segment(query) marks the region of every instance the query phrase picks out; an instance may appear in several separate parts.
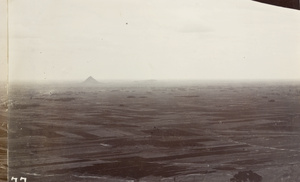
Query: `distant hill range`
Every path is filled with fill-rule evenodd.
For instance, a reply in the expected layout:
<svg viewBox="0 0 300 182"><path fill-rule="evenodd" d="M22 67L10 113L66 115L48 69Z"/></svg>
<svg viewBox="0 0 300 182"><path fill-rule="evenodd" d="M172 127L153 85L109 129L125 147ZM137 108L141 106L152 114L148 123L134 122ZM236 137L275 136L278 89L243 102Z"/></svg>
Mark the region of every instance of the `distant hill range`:
<svg viewBox="0 0 300 182"><path fill-rule="evenodd" d="M99 84L99 82L91 76L89 76L83 83L83 84L87 84L92 85Z"/></svg>
<svg viewBox="0 0 300 182"><path fill-rule="evenodd" d="M133 82L140 83L153 83L158 81L154 79L149 79L147 80L141 80L135 81Z"/></svg>
<svg viewBox="0 0 300 182"><path fill-rule="evenodd" d="M255 1L263 3L271 4L272 5L284 7L288 8L297 9L299 10L300 8L300 4L299 0L253 0Z"/></svg>

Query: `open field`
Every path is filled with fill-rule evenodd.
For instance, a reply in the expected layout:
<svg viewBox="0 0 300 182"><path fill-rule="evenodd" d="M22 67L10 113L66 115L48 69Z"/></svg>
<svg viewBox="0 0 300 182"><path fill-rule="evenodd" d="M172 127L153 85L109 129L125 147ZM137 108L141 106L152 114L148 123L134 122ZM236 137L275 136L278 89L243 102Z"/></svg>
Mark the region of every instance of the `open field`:
<svg viewBox="0 0 300 182"><path fill-rule="evenodd" d="M7 98L7 90L5 86L5 83L0 83L0 181L7 181L7 120L8 108L6 104Z"/></svg>
<svg viewBox="0 0 300 182"><path fill-rule="evenodd" d="M0 83L0 181L7 181L7 120L8 108L6 104L7 98L7 89L5 85L5 83Z"/></svg>
<svg viewBox="0 0 300 182"><path fill-rule="evenodd" d="M230 181L240 181L244 177L251 176L254 182L259 181L300 181L300 83L202 83L196 82L180 83L158 82L152 81L108 84L104 83L97 86L85 85L30 85L20 84L12 85L10 89L10 100L8 104L10 108L9 137L9 177L26 177L28 182L58 181L205 181L209 182Z"/></svg>

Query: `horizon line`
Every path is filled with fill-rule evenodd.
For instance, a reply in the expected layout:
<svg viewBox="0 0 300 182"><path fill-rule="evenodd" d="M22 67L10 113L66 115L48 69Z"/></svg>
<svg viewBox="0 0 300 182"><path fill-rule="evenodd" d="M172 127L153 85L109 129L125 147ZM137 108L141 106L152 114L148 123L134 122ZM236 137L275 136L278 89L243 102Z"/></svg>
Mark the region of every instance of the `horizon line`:
<svg viewBox="0 0 300 182"><path fill-rule="evenodd" d="M99 79L93 78L100 83L101 81L104 82L136 82L142 81L140 82L147 81L206 81L204 82L210 81L214 82L223 81L243 82L256 81L261 82L265 82L272 81L270 82L277 81L300 81L300 78L279 78L281 79L276 78L272 78L254 79L230 79L226 78L222 79L217 79L211 78L205 79L185 78L181 78L161 79L154 79L156 78L145 79ZM26 83L60 83L73 82L82 83L87 79L70 79L60 80L54 79L52 80L8 80L10 81L4 80L0 80L0 83Z"/></svg>

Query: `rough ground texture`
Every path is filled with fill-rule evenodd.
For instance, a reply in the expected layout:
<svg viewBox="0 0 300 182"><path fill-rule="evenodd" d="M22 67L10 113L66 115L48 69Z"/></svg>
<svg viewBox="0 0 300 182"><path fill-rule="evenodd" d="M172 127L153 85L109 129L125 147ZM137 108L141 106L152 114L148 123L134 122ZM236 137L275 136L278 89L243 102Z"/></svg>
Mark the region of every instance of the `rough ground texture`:
<svg viewBox="0 0 300 182"><path fill-rule="evenodd" d="M137 83L128 84L104 84L94 87L67 85L12 85L11 90L9 134L9 159L10 163L9 172L10 177L26 177L29 182L52 181L204 181L210 182L229 181L237 182L246 180L256 182L264 181L268 182L295 181L300 181L300 145L299 141L300 129L300 83L228 83L224 84L208 83Z"/></svg>
<svg viewBox="0 0 300 182"><path fill-rule="evenodd" d="M7 94L7 90L5 86L5 83L0 83L0 181L7 181L7 121L8 109L7 102L8 104Z"/></svg>

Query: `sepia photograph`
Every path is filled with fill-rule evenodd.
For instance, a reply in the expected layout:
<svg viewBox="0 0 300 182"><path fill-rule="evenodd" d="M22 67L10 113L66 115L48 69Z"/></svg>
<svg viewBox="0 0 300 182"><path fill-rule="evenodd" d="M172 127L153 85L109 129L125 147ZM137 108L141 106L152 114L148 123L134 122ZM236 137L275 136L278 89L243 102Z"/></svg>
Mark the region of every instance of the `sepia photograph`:
<svg viewBox="0 0 300 182"><path fill-rule="evenodd" d="M282 1L252 0L67 0L11 0L2 8L7 14L0 22L7 22L7 28L1 28L1 51L0 124L0 152L1 162L0 180L14 182L161 182L300 182L300 21L299 0Z"/></svg>
<svg viewBox="0 0 300 182"><path fill-rule="evenodd" d="M7 130L8 112L8 108L5 103L7 103L8 97L8 64L7 59L8 55L8 51L7 47L8 39L7 32L8 34L7 27L7 1L5 0L0 0L0 181L3 182L7 181Z"/></svg>

